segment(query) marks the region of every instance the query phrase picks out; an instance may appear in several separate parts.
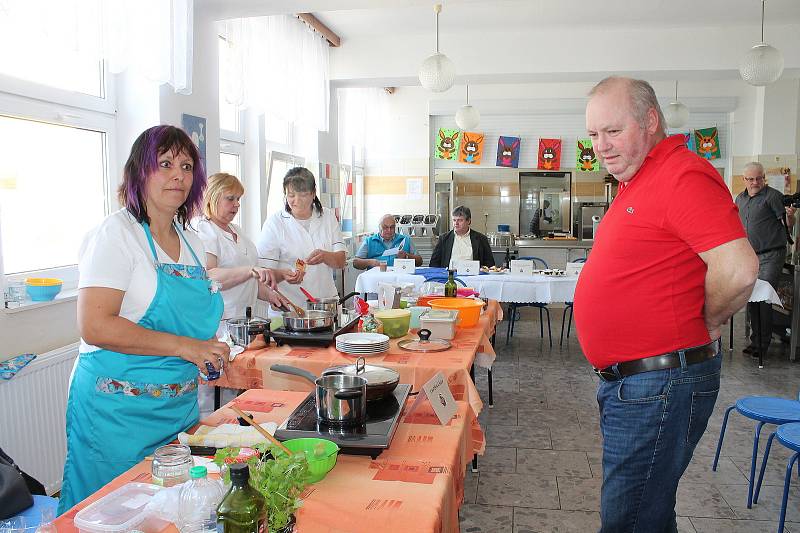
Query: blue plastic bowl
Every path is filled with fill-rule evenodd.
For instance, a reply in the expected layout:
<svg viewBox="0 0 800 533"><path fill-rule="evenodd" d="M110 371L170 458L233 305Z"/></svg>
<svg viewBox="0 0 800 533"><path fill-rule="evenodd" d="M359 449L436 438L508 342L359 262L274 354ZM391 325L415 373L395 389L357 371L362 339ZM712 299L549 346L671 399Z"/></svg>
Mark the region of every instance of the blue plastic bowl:
<svg viewBox="0 0 800 533"><path fill-rule="evenodd" d="M499 224L497 227L499 232L510 232L510 225L506 224Z"/></svg>
<svg viewBox="0 0 800 533"><path fill-rule="evenodd" d="M50 301L54 299L57 294L61 291L63 284L61 280L54 278L28 278L26 281L26 291L32 301Z"/></svg>

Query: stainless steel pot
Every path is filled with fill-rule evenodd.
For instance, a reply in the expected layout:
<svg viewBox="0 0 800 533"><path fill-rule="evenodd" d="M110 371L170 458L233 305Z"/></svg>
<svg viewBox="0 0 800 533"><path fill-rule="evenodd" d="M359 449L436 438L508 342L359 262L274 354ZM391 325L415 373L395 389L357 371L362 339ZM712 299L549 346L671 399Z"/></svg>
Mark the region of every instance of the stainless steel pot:
<svg viewBox="0 0 800 533"><path fill-rule="evenodd" d="M385 399L393 396L393 392L399 383L400 375L394 370L386 367L375 365L366 365L364 358L359 358L355 364L330 367L322 372L322 376L333 375L353 375L361 377L367 380L367 401L376 401ZM317 376L310 372L288 365L275 364L269 368L273 371L300 376L312 382L316 382Z"/></svg>
<svg viewBox="0 0 800 533"><path fill-rule="evenodd" d="M318 418L323 422L335 425L363 425L366 419L367 386L367 380L359 376L354 376L338 373L318 377L306 370L284 365L272 365L270 370L300 376L315 384L316 405Z"/></svg>
<svg viewBox="0 0 800 533"><path fill-rule="evenodd" d="M330 328L334 325L335 314L328 311L316 310L307 310L302 318L292 311L286 311L281 313L283 318L284 327L288 330L297 331L316 331Z"/></svg>
<svg viewBox="0 0 800 533"><path fill-rule="evenodd" d="M316 301L307 300L305 306L307 310L318 310L329 311L335 315L333 316L338 316L340 310L339 306L352 297L359 294L358 292L352 292L342 297L317 298Z"/></svg>
<svg viewBox="0 0 800 533"><path fill-rule="evenodd" d="M338 374L323 376L315 380L316 390L316 403L318 418L332 425L353 426L363 425L366 420L367 392L367 381L363 377Z"/></svg>
<svg viewBox="0 0 800 533"><path fill-rule="evenodd" d="M235 344L246 348L252 342L259 336L269 332L271 320L258 317L251 317L251 308L248 306L245 318L234 318L226 320L226 328L229 335ZM263 340L269 340L266 335Z"/></svg>

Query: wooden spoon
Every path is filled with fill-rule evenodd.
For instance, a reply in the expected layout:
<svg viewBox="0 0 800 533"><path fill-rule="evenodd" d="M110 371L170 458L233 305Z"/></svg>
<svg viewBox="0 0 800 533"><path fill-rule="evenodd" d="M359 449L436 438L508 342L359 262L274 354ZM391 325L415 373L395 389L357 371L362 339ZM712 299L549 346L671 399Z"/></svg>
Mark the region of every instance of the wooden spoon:
<svg viewBox="0 0 800 533"><path fill-rule="evenodd" d="M272 435L263 428L235 405L230 405L231 409L239 416L256 429L259 433L281 449L290 456L294 454Z"/></svg>
<svg viewBox="0 0 800 533"><path fill-rule="evenodd" d="M286 300L291 309L300 317L305 317L305 309L298 306L292 302L276 289L273 290L277 295Z"/></svg>

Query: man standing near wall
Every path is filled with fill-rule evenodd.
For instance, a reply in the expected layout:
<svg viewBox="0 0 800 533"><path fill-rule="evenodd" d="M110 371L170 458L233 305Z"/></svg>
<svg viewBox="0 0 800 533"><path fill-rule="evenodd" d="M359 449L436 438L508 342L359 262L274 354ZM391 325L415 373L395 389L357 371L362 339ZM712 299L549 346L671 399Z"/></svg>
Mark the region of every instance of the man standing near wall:
<svg viewBox="0 0 800 533"><path fill-rule="evenodd" d="M718 341L722 324L747 301L757 274L758 263L740 222L729 191L714 168L685 147L682 136L666 137L663 115L652 87L645 81L614 77L605 79L592 89L586 111L587 128L597 155L608 170L625 187L612 204L598 230L591 253L575 290L574 311L581 348L600 378L597 396L603 440L603 482L601 494L601 533L678 531L674 508L678 484L707 425L719 391L721 360Z"/></svg>
<svg viewBox="0 0 800 533"><path fill-rule="evenodd" d="M787 219L790 228L794 223L794 209L783 207L783 193L766 185L764 168L760 162L750 162L745 166L743 177L746 189L736 197L735 202L739 210L739 214L750 243L758 256L759 264L758 278L767 281L776 289L779 276L786 258L787 228ZM772 337L772 311L770 302L752 302L747 304L751 330L750 345L742 351L754 357L766 354ZM760 317L760 324L754 324L755 317ZM758 345L759 332L762 344Z"/></svg>

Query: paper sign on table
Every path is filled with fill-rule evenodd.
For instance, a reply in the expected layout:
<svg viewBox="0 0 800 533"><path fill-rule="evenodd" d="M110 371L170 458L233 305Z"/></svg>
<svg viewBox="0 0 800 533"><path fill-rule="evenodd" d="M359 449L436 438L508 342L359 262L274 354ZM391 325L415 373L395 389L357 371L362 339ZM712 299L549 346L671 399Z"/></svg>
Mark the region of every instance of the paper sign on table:
<svg viewBox="0 0 800 533"><path fill-rule="evenodd" d="M532 275L533 271L533 260L510 260L510 270L512 275L513 274Z"/></svg>
<svg viewBox="0 0 800 533"><path fill-rule="evenodd" d="M570 262L566 264L566 276L579 276L582 269L585 264L584 262Z"/></svg>
<svg viewBox="0 0 800 533"><path fill-rule="evenodd" d="M394 264L394 268L395 272L401 272L409 274L414 274L415 270L415 259L395 259Z"/></svg>
<svg viewBox="0 0 800 533"><path fill-rule="evenodd" d="M414 412L420 403L428 400L436 415L442 425L447 425L457 411L457 407L455 399L444 375L441 371L435 374L429 381L424 384L414 403L409 410L407 416Z"/></svg>
<svg viewBox="0 0 800 533"><path fill-rule="evenodd" d="M479 271L480 267L479 261L473 260L471 261L462 261L457 264L457 275L479 275Z"/></svg>

